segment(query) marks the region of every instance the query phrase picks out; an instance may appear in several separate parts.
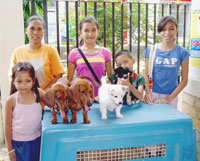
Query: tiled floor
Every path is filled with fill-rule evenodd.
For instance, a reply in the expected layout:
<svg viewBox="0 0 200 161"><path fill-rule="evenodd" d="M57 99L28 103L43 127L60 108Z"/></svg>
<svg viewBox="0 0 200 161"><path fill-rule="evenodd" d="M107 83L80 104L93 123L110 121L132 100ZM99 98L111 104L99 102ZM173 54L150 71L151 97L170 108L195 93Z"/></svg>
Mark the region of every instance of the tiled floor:
<svg viewBox="0 0 200 161"><path fill-rule="evenodd" d="M5 144L0 144L0 161L10 161L9 157L8 156L7 147L6 149Z"/></svg>

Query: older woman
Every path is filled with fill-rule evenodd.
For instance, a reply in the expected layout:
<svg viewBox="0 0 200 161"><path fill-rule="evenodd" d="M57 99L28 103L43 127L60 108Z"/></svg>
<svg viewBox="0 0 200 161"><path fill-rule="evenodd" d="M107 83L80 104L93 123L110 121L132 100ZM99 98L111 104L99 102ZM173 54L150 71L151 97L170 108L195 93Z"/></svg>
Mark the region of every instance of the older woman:
<svg viewBox="0 0 200 161"><path fill-rule="evenodd" d="M64 70L59 57L57 50L53 47L49 45L42 43L42 41L45 31L45 26L44 22L42 18L38 16L32 16L28 19L26 29L26 33L29 39L29 44L27 44L16 49L15 49L12 57L10 71L14 66L16 63L26 61L30 62L33 66L36 72L36 75L39 82L40 88L44 89L44 90L48 88L51 84L55 83L62 75L64 72Z"/></svg>

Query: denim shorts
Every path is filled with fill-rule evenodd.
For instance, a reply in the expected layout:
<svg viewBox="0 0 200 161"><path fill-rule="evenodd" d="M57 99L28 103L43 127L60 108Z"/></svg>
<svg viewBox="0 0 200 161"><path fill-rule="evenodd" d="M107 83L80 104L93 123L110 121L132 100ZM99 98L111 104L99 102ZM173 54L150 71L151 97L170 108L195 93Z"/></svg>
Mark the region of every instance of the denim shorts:
<svg viewBox="0 0 200 161"><path fill-rule="evenodd" d="M39 161L40 157L40 151L41 137L39 137L34 140L30 141L14 141L14 140L12 141L13 149L15 149L16 157L17 157L17 161Z"/></svg>

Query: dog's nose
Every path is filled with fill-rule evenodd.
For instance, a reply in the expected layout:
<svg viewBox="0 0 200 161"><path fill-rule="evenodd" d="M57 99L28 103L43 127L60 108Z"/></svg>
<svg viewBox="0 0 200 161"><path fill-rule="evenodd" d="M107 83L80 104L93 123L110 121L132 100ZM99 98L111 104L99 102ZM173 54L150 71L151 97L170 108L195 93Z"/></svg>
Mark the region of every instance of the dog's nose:
<svg viewBox="0 0 200 161"><path fill-rule="evenodd" d="M119 102L119 105L123 104L121 103L123 102Z"/></svg>

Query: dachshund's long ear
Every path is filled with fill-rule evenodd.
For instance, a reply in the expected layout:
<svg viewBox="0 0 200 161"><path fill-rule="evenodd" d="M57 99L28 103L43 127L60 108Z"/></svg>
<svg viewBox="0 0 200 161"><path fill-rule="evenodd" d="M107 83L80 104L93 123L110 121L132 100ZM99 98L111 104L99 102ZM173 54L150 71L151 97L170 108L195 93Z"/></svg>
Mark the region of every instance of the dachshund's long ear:
<svg viewBox="0 0 200 161"><path fill-rule="evenodd" d="M44 93L43 98L44 102L47 106L52 107L55 105L55 90L52 88L50 88Z"/></svg>
<svg viewBox="0 0 200 161"><path fill-rule="evenodd" d="M75 84L71 86L70 87L68 91L68 93L69 97L76 101L80 101L80 97L79 84Z"/></svg>
<svg viewBox="0 0 200 161"><path fill-rule="evenodd" d="M72 88L69 88L67 91L68 96L69 98L73 98Z"/></svg>
<svg viewBox="0 0 200 161"><path fill-rule="evenodd" d="M74 100L77 100L79 103L80 99L80 87L81 85L80 84L76 84L74 88L74 92L73 90L74 94L73 97L74 95Z"/></svg>
<svg viewBox="0 0 200 161"><path fill-rule="evenodd" d="M65 91L68 98L69 96L69 87L67 86L65 86Z"/></svg>
<svg viewBox="0 0 200 161"><path fill-rule="evenodd" d="M94 87L91 83L90 85L92 89L92 93L91 97L94 98L95 98L94 91Z"/></svg>

